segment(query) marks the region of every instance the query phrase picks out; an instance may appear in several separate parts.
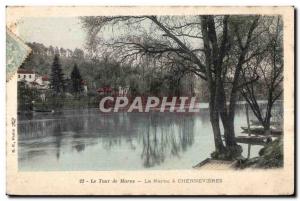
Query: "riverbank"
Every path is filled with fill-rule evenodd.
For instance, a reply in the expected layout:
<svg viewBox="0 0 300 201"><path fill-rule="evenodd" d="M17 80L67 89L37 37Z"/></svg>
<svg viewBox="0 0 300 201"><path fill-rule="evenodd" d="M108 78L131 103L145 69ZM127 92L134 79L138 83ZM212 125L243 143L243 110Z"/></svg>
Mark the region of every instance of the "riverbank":
<svg viewBox="0 0 300 201"><path fill-rule="evenodd" d="M235 169L258 168L262 169L275 168L282 168L283 166L283 142L282 138L278 138L272 142L268 143L259 151L259 155L257 157L249 158L244 158L233 160L217 160L209 158L206 159L194 166L193 168L199 170L226 170L230 169L234 170Z"/></svg>
<svg viewBox="0 0 300 201"><path fill-rule="evenodd" d="M239 161L237 164L236 168L244 169L247 168L278 168L283 167L283 138L279 138L275 140L274 141L267 144L259 151L259 156L252 158Z"/></svg>

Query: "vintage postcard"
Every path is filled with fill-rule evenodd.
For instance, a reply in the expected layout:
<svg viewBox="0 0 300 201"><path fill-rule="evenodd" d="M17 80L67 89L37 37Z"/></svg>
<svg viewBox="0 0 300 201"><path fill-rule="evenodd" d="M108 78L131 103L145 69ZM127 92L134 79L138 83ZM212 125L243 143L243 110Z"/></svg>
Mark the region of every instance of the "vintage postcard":
<svg viewBox="0 0 300 201"><path fill-rule="evenodd" d="M6 11L6 39L7 76L6 91L7 131L6 135L7 149L7 195L13 195L294 195L294 164L294 7L288 7L97 7L93 6L75 7L39 7L7 6Z"/></svg>

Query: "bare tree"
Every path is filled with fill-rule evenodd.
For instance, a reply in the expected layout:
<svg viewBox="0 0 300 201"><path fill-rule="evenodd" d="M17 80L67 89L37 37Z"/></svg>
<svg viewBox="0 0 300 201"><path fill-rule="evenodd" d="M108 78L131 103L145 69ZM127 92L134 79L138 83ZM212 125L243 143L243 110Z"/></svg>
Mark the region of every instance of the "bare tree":
<svg viewBox="0 0 300 201"><path fill-rule="evenodd" d="M247 67L243 71L242 76L244 80L247 84L241 89L241 93L247 102L250 106L253 112L260 124L264 127L265 131L269 131L270 129L272 113L272 109L276 100L277 100L281 97L283 90L282 86L283 76L283 49L282 44L283 38L283 25L280 17L275 17L271 19L273 23L267 28L269 28L265 38L263 38L267 44L266 46L267 48L264 54L258 55L251 60L247 62ZM266 98L267 102L265 111L259 104L258 100L262 94L258 92L260 91L267 96ZM254 78L252 77L257 77L261 78L254 82L247 81ZM265 112L263 115L263 110Z"/></svg>
<svg viewBox="0 0 300 201"><path fill-rule="evenodd" d="M210 119L213 130L216 151L214 156L218 158L232 158L238 156L242 149L236 144L234 126L235 107L239 91L245 84L241 76L246 63L254 57L262 53L263 49L256 45L261 36L265 31L261 25L265 18L258 16L216 16L206 15L204 16L127 16L105 17L86 17L82 18L83 26L87 29L90 47L94 50L102 46L102 52L111 51L114 56L122 59L122 61L138 62L140 58L146 55L161 61L162 65L167 65L173 62L174 63L182 64L184 71L191 72L203 79L206 80L209 90L209 101ZM126 37L124 36L111 39L109 43L101 40L96 35L109 27L120 27L128 26ZM220 118L224 129L225 146L221 137Z"/></svg>

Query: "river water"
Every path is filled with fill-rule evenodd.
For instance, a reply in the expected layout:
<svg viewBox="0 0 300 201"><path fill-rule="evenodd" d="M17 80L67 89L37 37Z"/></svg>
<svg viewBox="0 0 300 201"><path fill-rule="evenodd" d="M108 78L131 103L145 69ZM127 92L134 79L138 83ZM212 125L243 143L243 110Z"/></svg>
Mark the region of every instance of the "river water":
<svg viewBox="0 0 300 201"><path fill-rule="evenodd" d="M106 114L102 113L97 109L75 110L64 111L63 114L56 115L52 114L38 114L28 117L19 117L18 126L18 166L20 171L74 171L103 170L116 170L191 169L192 167L210 156L214 149L213 134L209 119L208 107L204 106L199 113L161 113L157 112L149 113L112 113ZM241 130L240 126L246 126L246 119L244 105L237 108L235 121L236 135L240 135ZM250 156L253 157L257 155L262 146L252 145ZM242 144L243 150L243 154L246 158L248 154L248 145Z"/></svg>

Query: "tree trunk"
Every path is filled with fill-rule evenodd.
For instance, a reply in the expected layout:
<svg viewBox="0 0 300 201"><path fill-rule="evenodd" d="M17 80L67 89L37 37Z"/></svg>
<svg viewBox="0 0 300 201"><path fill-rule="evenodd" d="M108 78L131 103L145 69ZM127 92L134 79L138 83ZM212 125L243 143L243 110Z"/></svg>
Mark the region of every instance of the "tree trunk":
<svg viewBox="0 0 300 201"><path fill-rule="evenodd" d="M229 117L227 123L226 127L225 125L224 128L224 133L226 146L230 147L235 146L237 145L235 140L235 136L234 121L234 117Z"/></svg>
<svg viewBox="0 0 300 201"><path fill-rule="evenodd" d="M235 108L231 106L229 112L227 112L227 107L226 103L225 90L223 86L221 86L219 101L220 114L224 130L224 134L225 142L226 146L231 147L229 146L234 146L236 145L235 138L234 119L234 112ZM235 95L237 94L232 94Z"/></svg>
<svg viewBox="0 0 300 201"><path fill-rule="evenodd" d="M270 131L270 125L272 113L273 99L272 101L273 94L273 90L274 90L271 86L271 88L268 95L268 101L266 111L265 118L263 122L263 126L265 131L268 132Z"/></svg>
<svg viewBox="0 0 300 201"><path fill-rule="evenodd" d="M220 153L224 152L225 148L222 141L220 128L219 121L219 116L218 112L214 106L214 105L210 103L210 121L212 126L214 138L216 152Z"/></svg>

